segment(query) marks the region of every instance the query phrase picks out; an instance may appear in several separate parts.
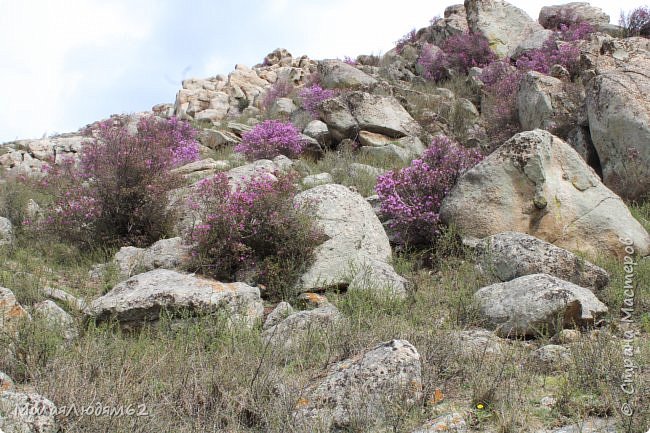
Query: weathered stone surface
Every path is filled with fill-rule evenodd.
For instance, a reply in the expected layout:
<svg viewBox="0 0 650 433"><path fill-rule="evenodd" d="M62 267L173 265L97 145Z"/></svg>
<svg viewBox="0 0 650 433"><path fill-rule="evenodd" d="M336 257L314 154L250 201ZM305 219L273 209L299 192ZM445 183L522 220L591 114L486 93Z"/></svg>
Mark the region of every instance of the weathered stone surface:
<svg viewBox="0 0 650 433"><path fill-rule="evenodd" d="M326 88L343 88L347 89L356 88L363 88L373 86L377 84L377 80L351 65L339 60L333 60L323 60L318 63L318 69L321 79L321 85Z"/></svg>
<svg viewBox="0 0 650 433"><path fill-rule="evenodd" d="M304 134L316 140L322 146L326 148L331 147L331 136L326 123L319 120L314 120L309 122L303 131Z"/></svg>
<svg viewBox="0 0 650 433"><path fill-rule="evenodd" d="M64 310L51 300L46 300L35 304L32 308L32 314L35 318L39 317L46 321L46 322L51 329L61 332L62 337L66 340L71 340L77 337L79 333L77 329L73 318Z"/></svg>
<svg viewBox="0 0 650 433"><path fill-rule="evenodd" d="M514 232L503 232L481 240L476 247L480 265L483 270L492 274L502 281L508 281L525 275L541 273L552 275L583 287L589 287L599 290L605 287L609 281L609 275L605 270L585 260L566 250L549 243L526 234Z"/></svg>
<svg viewBox="0 0 650 433"><path fill-rule="evenodd" d="M320 107L321 119L327 124L334 141L339 142L345 138L354 138L360 130L380 134L392 138L399 138L409 136L418 136L421 132L421 127L400 104L394 97L376 95L358 91L345 94L325 101Z"/></svg>
<svg viewBox="0 0 650 433"><path fill-rule="evenodd" d="M278 98L272 105L269 111L271 116L276 117L288 117L298 110L298 108L290 98Z"/></svg>
<svg viewBox="0 0 650 433"><path fill-rule="evenodd" d="M178 268L189 259L189 246L184 244L182 238L178 237L173 238L163 239L146 248L139 248L130 246L121 248L115 255L113 261L117 266L120 274L120 278L125 279L130 277L135 274L159 268L174 270Z"/></svg>
<svg viewBox="0 0 650 433"><path fill-rule="evenodd" d="M592 58L595 75L587 84L587 97L586 101L591 138L599 156L605 185L624 198L635 200L647 197L650 190L650 98L650 77L647 72L650 68L650 40L642 38L606 39L602 41L598 55Z"/></svg>
<svg viewBox="0 0 650 433"><path fill-rule="evenodd" d="M387 96L373 95L362 92L352 92L347 96L346 100L349 105L352 114L359 125L359 129L386 135L390 137L397 138L408 136L417 136L421 131L421 127L400 104L394 97Z"/></svg>
<svg viewBox="0 0 650 433"><path fill-rule="evenodd" d="M396 273L392 266L383 261L377 260L369 260L360 265L349 285L348 291L361 290L368 290L380 293L386 293L398 297L405 297L411 285L405 278Z"/></svg>
<svg viewBox="0 0 650 433"><path fill-rule="evenodd" d="M534 433L620 433L616 417L600 418L593 417L584 420L576 424L566 426L550 430L539 430Z"/></svg>
<svg viewBox="0 0 650 433"><path fill-rule="evenodd" d="M24 319L28 319L29 315L25 309L18 303L15 296L12 291L4 287L0 287L0 333L4 333L11 334L15 332L20 321Z"/></svg>
<svg viewBox="0 0 650 433"><path fill-rule="evenodd" d="M509 282L495 284L482 288L475 293L474 298L488 326L494 329L499 336L506 337L538 336L548 332L553 333L565 327L593 325L595 320L607 312L607 307L589 290L563 280L544 274L534 274L521 277Z"/></svg>
<svg viewBox="0 0 650 433"><path fill-rule="evenodd" d="M466 357L475 358L494 357L502 355L506 341L495 335L494 332L483 329L472 329L470 330L456 331L451 333L449 337L458 350L460 354Z"/></svg>
<svg viewBox="0 0 650 433"><path fill-rule="evenodd" d="M623 201L601 183L598 177L569 145L546 131L535 130L517 134L475 167L464 174L443 202L441 209L441 220L446 223L455 223L467 236L482 238L502 232L515 231L529 234L563 248L595 256L603 253L620 257L624 256L624 247L619 238L634 239L636 251L643 256L650 254L650 236L637 220L633 218Z"/></svg>
<svg viewBox="0 0 650 433"><path fill-rule="evenodd" d="M481 34L487 38L493 50L501 57L512 56L520 44L534 37L534 33L542 33L546 32L541 25L534 21L522 10L502 0L465 0L464 4L469 28L474 33Z"/></svg>
<svg viewBox="0 0 650 433"><path fill-rule="evenodd" d="M520 122L524 130L543 129L551 131L563 131L568 132L575 124L576 112L581 108L576 104L584 98L571 98L564 89L565 83L558 79L534 71L530 71L524 75L520 84L517 99L518 110Z"/></svg>
<svg viewBox="0 0 650 433"><path fill-rule="evenodd" d="M302 180L302 184L307 188L311 188L322 185L329 184L334 182L332 175L328 173L320 173L313 175L307 176Z"/></svg>
<svg viewBox="0 0 650 433"><path fill-rule="evenodd" d="M287 50L283 48L278 48L273 51L265 56L263 63L263 65L268 66L276 65L285 66L291 66L293 59L291 53Z"/></svg>
<svg viewBox="0 0 650 433"><path fill-rule="evenodd" d="M545 6L541 8L538 21L545 29L557 29L562 24L568 25L583 22L588 22L594 26L605 25L609 24L610 20L610 16L602 11L602 9L591 5L587 2L574 2L565 4L550 6Z"/></svg>
<svg viewBox="0 0 650 433"><path fill-rule="evenodd" d="M436 433L440 432L457 433L467 433L469 430L463 414L455 412L440 416L426 423L426 424L415 430L411 433Z"/></svg>
<svg viewBox="0 0 650 433"><path fill-rule="evenodd" d="M0 217L0 246L5 245L11 244L14 239L13 230L13 226L10 220L4 217Z"/></svg>
<svg viewBox="0 0 650 433"><path fill-rule="evenodd" d="M164 269L157 269L133 277L117 285L105 295L93 301L86 311L87 315L101 321L107 320L113 317L127 327L141 325L143 322L157 320L162 310L167 310L172 313L187 312L200 314L209 313L223 313L231 320L252 324L263 316L263 307L259 289L242 283L224 283Z"/></svg>
<svg viewBox="0 0 650 433"><path fill-rule="evenodd" d="M270 312L265 321L263 325L263 329L265 330L272 327L277 325L289 316L295 312L292 306L288 302L282 301Z"/></svg>
<svg viewBox="0 0 650 433"><path fill-rule="evenodd" d="M349 282L348 275L351 270L367 260L376 260L387 263L391 257L390 244L382 226L368 203L358 194L341 185L329 184L307 190L297 195L294 201L314 217L329 239L316 248L314 263L300 279L299 286L304 291L319 288L345 285Z"/></svg>
<svg viewBox="0 0 650 433"><path fill-rule="evenodd" d="M313 422L320 422L338 428L346 428L353 418L361 416L362 420L372 420L380 424L383 419L385 412L384 406L388 404L394 405L396 400L414 403L421 399L421 372L420 355L411 344L404 340L394 340L381 344L364 353L337 363L329 369L325 378L309 387L304 396L299 401L296 408L296 416L306 424Z"/></svg>
<svg viewBox="0 0 650 433"><path fill-rule="evenodd" d="M266 327L262 333L262 337L265 342L277 346L289 348L308 337L312 333L321 333L330 331L345 318L343 316L336 307L328 302L323 305L311 310L306 310L292 313L278 323L274 325Z"/></svg>
<svg viewBox="0 0 650 433"><path fill-rule="evenodd" d="M86 308L86 304L84 300L78 298L64 291L64 290L46 287L42 290L44 295L52 299L57 300L63 302L67 306L76 310L82 311Z"/></svg>
<svg viewBox="0 0 650 433"><path fill-rule="evenodd" d="M529 355L528 362L530 363L531 369L544 373L551 373L566 370L572 361L571 352L566 347L558 345L554 345L545 345L534 351Z"/></svg>
<svg viewBox="0 0 650 433"><path fill-rule="evenodd" d="M36 393L26 393L10 391L5 391L0 393L0 430L10 433L55 433L59 431L55 418L57 412L57 408L50 400Z"/></svg>

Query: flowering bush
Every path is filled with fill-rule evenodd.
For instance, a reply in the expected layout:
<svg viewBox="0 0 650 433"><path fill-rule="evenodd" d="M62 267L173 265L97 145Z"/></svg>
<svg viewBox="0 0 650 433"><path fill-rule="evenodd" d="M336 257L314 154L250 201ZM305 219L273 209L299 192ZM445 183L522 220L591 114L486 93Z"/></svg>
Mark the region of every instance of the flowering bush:
<svg viewBox="0 0 650 433"><path fill-rule="evenodd" d="M164 120L154 117L146 117L139 120L136 134L130 135L125 127L112 125L111 121L98 124L97 138L84 144L79 164L71 160L61 161L50 169L42 184L52 190L56 197L51 207L46 211L45 228L62 238L83 247L131 245L146 246L166 235L172 225L172 214L167 208L167 192L178 185L181 179L170 172L172 168L197 159L198 149L194 129L188 124L175 119Z"/></svg>
<svg viewBox="0 0 650 433"><path fill-rule="evenodd" d="M290 158L298 156L303 151L305 144L299 132L295 126L289 122L284 122L276 120L267 120L255 126L252 130L243 134L241 143L236 146L234 150L244 154L249 160L266 159L270 159L280 155L284 155Z"/></svg>
<svg viewBox="0 0 650 433"><path fill-rule="evenodd" d="M261 107L265 110L269 109L277 99L285 97L289 95L293 91L294 87L288 80L284 79L285 80L278 80L269 88L267 92L262 99L261 103Z"/></svg>
<svg viewBox="0 0 650 433"><path fill-rule="evenodd" d="M417 30L413 29L403 36L397 41L395 42L396 46L395 49L397 53L398 54L402 54L401 53L406 45L410 43L415 43L417 40L417 36L416 31Z"/></svg>
<svg viewBox="0 0 650 433"><path fill-rule="evenodd" d="M626 37L641 36L646 38L650 38L650 8L646 6L642 7L639 7L626 14L622 12L619 20L619 24L623 29L623 36Z"/></svg>
<svg viewBox="0 0 650 433"><path fill-rule="evenodd" d="M348 56L344 56L344 63L349 64L347 65L355 66L357 65L357 61Z"/></svg>
<svg viewBox="0 0 650 433"><path fill-rule="evenodd" d="M471 67L482 67L496 60L496 55L491 49L486 38L479 34L463 33L464 34L455 35L447 39L441 47L442 51L438 52L435 56L431 54L431 49L425 45L422 50L418 63L423 67L423 75L426 79L438 81L447 77L447 71L452 70L461 74L466 74Z"/></svg>
<svg viewBox="0 0 650 433"><path fill-rule="evenodd" d="M201 223L189 235L194 246L192 253L193 267L203 273L223 281L247 281L265 285L271 297L288 298L296 280L313 259L314 248L323 241L322 234L306 215L294 207L293 198L296 191L293 182L295 177L276 173L276 179L269 177L257 177L244 186L233 190L229 187L227 175L220 173L199 183L191 200L191 207L198 210L198 216Z"/></svg>
<svg viewBox="0 0 650 433"><path fill-rule="evenodd" d="M318 109L321 103L336 96L336 91L331 89L324 89L318 84L313 84L304 88L300 91L299 95L303 108L311 114L314 119L318 119L319 115Z"/></svg>
<svg viewBox="0 0 650 433"><path fill-rule="evenodd" d="M520 129L516 96L523 73L512 67L507 61L499 61L491 64L483 69L480 79L484 84L482 103L482 114L485 120L487 134L490 139L489 150L496 148Z"/></svg>
<svg viewBox="0 0 650 433"><path fill-rule="evenodd" d="M400 241L415 245L421 245L433 243L440 231L439 210L443 199L454 185L461 174L481 161L482 155L476 151L467 149L445 136L437 136L420 159L413 160L410 166L397 171L391 171L378 177L376 190L380 200L382 213L391 219L390 227L396 231Z"/></svg>

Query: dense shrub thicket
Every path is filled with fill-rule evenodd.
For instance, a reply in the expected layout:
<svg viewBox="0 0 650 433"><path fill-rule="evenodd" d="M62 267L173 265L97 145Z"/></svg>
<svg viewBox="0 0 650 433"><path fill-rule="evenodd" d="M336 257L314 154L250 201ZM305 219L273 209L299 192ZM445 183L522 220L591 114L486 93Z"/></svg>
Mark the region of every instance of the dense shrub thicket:
<svg viewBox="0 0 650 433"><path fill-rule="evenodd" d="M439 81L449 77L449 72L460 74L465 74L473 67L482 67L487 65L496 60L496 56L490 47L486 38L481 35L469 33L464 33L459 35L455 35L446 40L442 46L440 51L434 54L430 47L425 44L421 52L418 62L423 71L423 75L427 80Z"/></svg>
<svg viewBox="0 0 650 433"><path fill-rule="evenodd" d="M294 158L301 154L305 147L305 143L296 127L290 122L285 122L277 120L267 120L255 126L252 130L243 133L241 143L236 146L234 150L245 155L247 159L252 161L262 159L270 159L280 155L286 156L290 158Z"/></svg>
<svg viewBox="0 0 650 433"><path fill-rule="evenodd" d="M230 189L227 176L223 173L199 182L189 205L196 210L201 223L189 234L194 247L192 253L192 267L221 281L246 281L265 285L268 297L289 299L292 295L292 288L300 274L312 260L315 247L322 242L322 233L308 216L293 205L293 198L296 192L293 175L277 173L272 176L255 178L245 185L235 189Z"/></svg>
<svg viewBox="0 0 650 433"><path fill-rule="evenodd" d="M320 104L326 100L336 96L336 91L331 89L323 89L318 83L314 83L308 86L307 86L300 91L299 96L302 105L305 110L311 114L312 118L317 119L319 116L319 110Z"/></svg>
<svg viewBox="0 0 650 433"><path fill-rule="evenodd" d="M439 210L444 198L455 184L460 175L481 161L482 155L477 151L465 148L444 135L436 137L420 159L413 160L411 165L400 170L391 171L378 177L376 189L381 203L381 212L391 220L390 225L401 242L411 245L429 245L433 243L440 232Z"/></svg>
<svg viewBox="0 0 650 433"><path fill-rule="evenodd" d="M167 193L179 185L180 178L170 171L174 168L198 158L198 143L195 139L195 130L187 123L174 118L166 120L151 116L140 119L136 134L130 134L125 126L116 126L110 121L100 123L95 138L84 144L79 164L69 159L50 166L42 182L55 196L53 203L45 212L45 217L41 228L64 240L85 248L129 245L146 246L156 241L168 233L173 222L173 214L168 205Z"/></svg>
<svg viewBox="0 0 650 433"><path fill-rule="evenodd" d="M626 37L642 36L640 37L650 38L650 7L646 6L635 8L635 9L627 13L622 12L619 20L619 24L623 29L623 36Z"/></svg>

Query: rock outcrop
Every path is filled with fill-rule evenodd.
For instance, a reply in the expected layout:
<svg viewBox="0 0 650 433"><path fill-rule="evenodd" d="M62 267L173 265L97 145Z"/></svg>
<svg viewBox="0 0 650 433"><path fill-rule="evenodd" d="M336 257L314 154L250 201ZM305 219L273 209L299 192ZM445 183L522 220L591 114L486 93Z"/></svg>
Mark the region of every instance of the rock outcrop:
<svg viewBox="0 0 650 433"><path fill-rule="evenodd" d="M597 28L600 26L608 25L611 17L600 8L591 5L587 2L573 2L565 4L549 6L545 6L541 8L538 21L545 29L557 29L563 24L568 25L586 22Z"/></svg>
<svg viewBox="0 0 650 433"><path fill-rule="evenodd" d="M384 417L386 404L395 404L394 398L407 403L416 403L421 397L422 384L420 356L414 346L404 340L394 340L379 345L355 357L338 362L329 369L325 377L315 384L311 385L297 404L295 416L305 424L318 423L331 427L342 428L349 426L352 419L359 417L365 421L380 423Z"/></svg>
<svg viewBox="0 0 650 433"><path fill-rule="evenodd" d="M535 130L517 134L475 167L464 174L443 202L441 209L442 222L455 224L468 236L482 238L506 231L514 231L526 233L569 250L582 252L592 256L603 254L620 257L624 256L624 246L620 239L632 239L637 250L643 256L650 254L650 235L630 213L623 201L605 186L594 172L569 145L546 131Z"/></svg>
<svg viewBox="0 0 650 433"><path fill-rule="evenodd" d="M589 290L563 280L544 274L534 274L521 277L508 282L495 284L482 288L475 293L474 298L487 325L496 331L499 336L512 338L523 337L534 337L555 332L567 327L594 325L597 319L608 311L607 307Z"/></svg>
<svg viewBox="0 0 650 433"><path fill-rule="evenodd" d="M57 433L59 429L56 421L57 407L48 399L38 394L30 392L28 393L9 391L0 392L0 430L9 433Z"/></svg>
<svg viewBox="0 0 650 433"><path fill-rule="evenodd" d="M251 325L263 316L263 306L258 288L249 286L243 283L224 283L164 269L157 269L133 277L117 285L106 294L92 302L86 310L88 316L100 322L114 318L125 327L137 327L146 322L157 320L162 310L173 314L179 313L186 314L224 314L226 318L234 322L241 322Z"/></svg>

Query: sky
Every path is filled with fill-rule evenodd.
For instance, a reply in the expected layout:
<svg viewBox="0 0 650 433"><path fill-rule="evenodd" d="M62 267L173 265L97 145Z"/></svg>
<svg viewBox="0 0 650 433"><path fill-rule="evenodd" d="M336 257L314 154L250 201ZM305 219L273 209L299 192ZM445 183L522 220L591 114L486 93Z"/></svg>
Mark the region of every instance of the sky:
<svg viewBox="0 0 650 433"><path fill-rule="evenodd" d="M295 57L306 54L313 59L355 57L360 54L381 54L391 49L396 41L411 29L425 27L433 16L443 16L445 7L463 1L413 0L62 0L0 0L0 143L21 138L39 138L45 135L74 131L94 121L106 118L112 114L145 111L159 103L173 103L183 79L194 77L200 78L229 73L239 63L251 66L261 62L266 54L280 47L288 49ZM621 10L630 10L643 4L643 0L593 0L591 4L602 8L616 24ZM571 0L527 0L512 2L536 19L542 6L567 3Z"/></svg>

